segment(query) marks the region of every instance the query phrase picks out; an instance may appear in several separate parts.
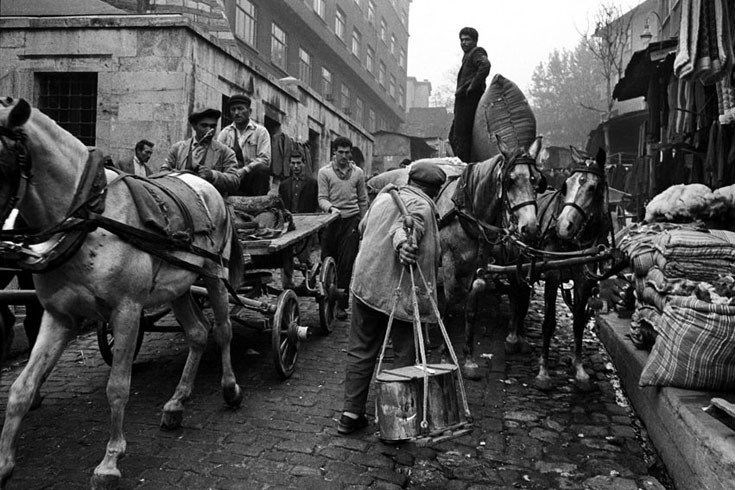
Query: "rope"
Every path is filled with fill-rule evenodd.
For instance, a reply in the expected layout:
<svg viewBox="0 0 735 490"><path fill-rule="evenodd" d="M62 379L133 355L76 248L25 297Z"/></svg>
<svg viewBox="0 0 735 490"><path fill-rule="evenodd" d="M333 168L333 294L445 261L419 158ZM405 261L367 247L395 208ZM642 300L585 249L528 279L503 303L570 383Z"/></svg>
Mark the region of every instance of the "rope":
<svg viewBox="0 0 735 490"><path fill-rule="evenodd" d="M381 371L382 363L383 362L384 354L390 335L394 318L395 311L400 297L400 286L402 282L405 270L405 268L402 268L398 283L394 291L394 299L389 317L386 333L381 350L379 355L377 371L378 375Z"/></svg>
<svg viewBox="0 0 735 490"><path fill-rule="evenodd" d="M411 297L413 309L414 321L414 337L418 343L421 357L421 363L423 374L423 415L420 427L424 430L428 429L428 400L429 384L427 362L425 348L422 331L422 326L418 304L417 289L415 282L413 265L409 265L411 281Z"/></svg>

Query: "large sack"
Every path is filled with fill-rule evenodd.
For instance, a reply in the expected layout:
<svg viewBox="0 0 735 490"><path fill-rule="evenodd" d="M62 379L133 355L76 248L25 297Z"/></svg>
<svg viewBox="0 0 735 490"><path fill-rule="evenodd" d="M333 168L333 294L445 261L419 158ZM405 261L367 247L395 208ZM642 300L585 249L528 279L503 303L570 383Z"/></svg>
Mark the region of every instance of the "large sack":
<svg viewBox="0 0 735 490"><path fill-rule="evenodd" d="M372 198L384 187L389 184L400 186L406 185L408 181L408 174L413 164L420 162L428 162L439 166L445 173L448 178L460 175L467 165L456 157L439 157L434 158L419 159L413 162L406 167L388 170L369 179L366 183L368 190L368 195Z"/></svg>
<svg viewBox="0 0 735 490"><path fill-rule="evenodd" d="M499 152L494 134L498 134L509 148L529 147L536 136L536 122L535 117L526 98L518 86L497 73L480 100L476 113L473 127L472 162L487 160Z"/></svg>
<svg viewBox="0 0 735 490"><path fill-rule="evenodd" d="M717 219L727 212L727 207L728 196L721 193L713 193L710 188L702 184L678 184L668 188L653 198L646 208L645 222L689 222L699 219L706 220Z"/></svg>
<svg viewBox="0 0 735 490"><path fill-rule="evenodd" d="M735 306L710 304L693 297L670 297L657 327L658 335L639 380L640 386L672 386L686 389L728 391L735 389Z"/></svg>

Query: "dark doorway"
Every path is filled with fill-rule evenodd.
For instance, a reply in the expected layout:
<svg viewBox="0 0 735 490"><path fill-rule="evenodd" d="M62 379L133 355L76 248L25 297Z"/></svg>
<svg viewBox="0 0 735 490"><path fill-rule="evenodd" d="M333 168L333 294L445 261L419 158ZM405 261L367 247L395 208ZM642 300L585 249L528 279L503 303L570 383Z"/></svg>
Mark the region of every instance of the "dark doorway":
<svg viewBox="0 0 735 490"><path fill-rule="evenodd" d="M315 175L318 171L321 165L320 162L320 134L312 129L309 129L309 134L308 139L309 149L311 157L312 167L312 174Z"/></svg>

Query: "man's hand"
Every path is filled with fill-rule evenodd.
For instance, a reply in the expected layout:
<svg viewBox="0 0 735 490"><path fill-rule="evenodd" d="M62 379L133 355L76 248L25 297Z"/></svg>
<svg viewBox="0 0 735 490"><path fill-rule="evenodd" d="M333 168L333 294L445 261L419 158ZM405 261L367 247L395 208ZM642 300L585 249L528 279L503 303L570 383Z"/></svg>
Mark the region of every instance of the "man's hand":
<svg viewBox="0 0 735 490"><path fill-rule="evenodd" d="M417 253L419 248L409 243L408 241L404 241L398 248L399 260L403 265L415 265L418 257Z"/></svg>
<svg viewBox="0 0 735 490"><path fill-rule="evenodd" d="M333 206L332 206L329 211L332 214L340 214L340 210L337 208Z"/></svg>
<svg viewBox="0 0 735 490"><path fill-rule="evenodd" d="M214 175L212 170L202 165L200 165L197 169L197 175L201 178L209 182L212 182L213 180Z"/></svg>

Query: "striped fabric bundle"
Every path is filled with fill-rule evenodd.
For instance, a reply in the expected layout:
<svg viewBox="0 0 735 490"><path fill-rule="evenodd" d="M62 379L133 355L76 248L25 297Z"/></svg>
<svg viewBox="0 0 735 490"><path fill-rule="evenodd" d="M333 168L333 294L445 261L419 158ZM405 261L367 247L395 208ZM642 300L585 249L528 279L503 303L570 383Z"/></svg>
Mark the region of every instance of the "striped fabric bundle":
<svg viewBox="0 0 735 490"><path fill-rule="evenodd" d="M472 161L482 161L498 154L499 150L494 135L497 134L509 148L528 148L536 137L536 119L526 98L516 84L497 73L478 104L473 128Z"/></svg>
<svg viewBox="0 0 735 490"><path fill-rule="evenodd" d="M657 338L639 380L640 386L670 386L689 389L728 391L735 389L735 305L717 305L705 302L693 297L669 297L660 320Z"/></svg>

